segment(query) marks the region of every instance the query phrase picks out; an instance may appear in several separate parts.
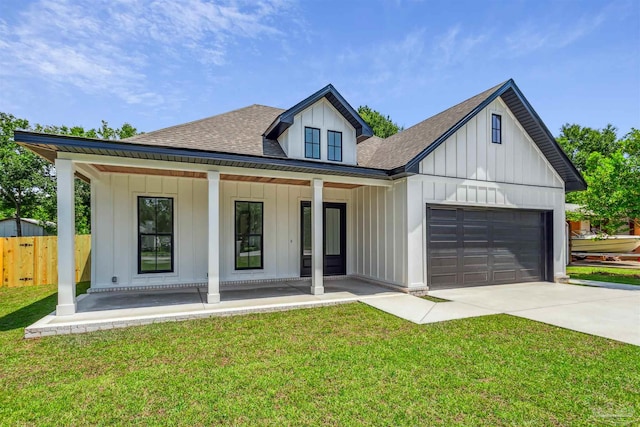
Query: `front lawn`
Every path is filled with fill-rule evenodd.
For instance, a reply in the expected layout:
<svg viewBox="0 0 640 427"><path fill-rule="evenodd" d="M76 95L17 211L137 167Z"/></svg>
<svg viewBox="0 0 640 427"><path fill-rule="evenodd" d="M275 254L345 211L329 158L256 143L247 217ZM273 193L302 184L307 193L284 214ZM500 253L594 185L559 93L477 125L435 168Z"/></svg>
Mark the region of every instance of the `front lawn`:
<svg viewBox="0 0 640 427"><path fill-rule="evenodd" d="M606 282L610 282L636 285L640 285L640 269L617 268L594 266L567 266L567 274L572 278L586 280L590 280Z"/></svg>
<svg viewBox="0 0 640 427"><path fill-rule="evenodd" d="M79 335L22 340L23 327L54 309L53 286L15 289L0 288L0 425L17 425L301 425L599 425L627 416L632 424L640 417L640 348L506 315L489 316L418 326L361 304L151 325Z"/></svg>

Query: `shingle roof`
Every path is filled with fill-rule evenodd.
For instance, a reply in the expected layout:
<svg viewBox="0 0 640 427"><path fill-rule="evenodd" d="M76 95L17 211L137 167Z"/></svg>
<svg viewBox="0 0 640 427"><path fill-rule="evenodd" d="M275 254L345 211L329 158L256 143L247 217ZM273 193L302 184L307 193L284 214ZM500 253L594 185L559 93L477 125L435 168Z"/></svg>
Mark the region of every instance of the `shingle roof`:
<svg viewBox="0 0 640 427"><path fill-rule="evenodd" d="M263 134L269 127L286 110L260 105L253 105L211 117L127 138L123 142L170 147L259 156L287 158L278 141L263 138ZM386 139L373 136L359 143L357 147L358 166L389 170L406 165L439 137L461 120L505 83L502 83Z"/></svg>
<svg viewBox="0 0 640 427"><path fill-rule="evenodd" d="M372 136L366 140L357 144L357 159L358 165L362 166L366 164L370 164L371 157L375 154L381 144L385 144L386 140L382 138L376 136Z"/></svg>
<svg viewBox="0 0 640 427"><path fill-rule="evenodd" d="M372 153L365 151L365 157L358 160L360 165L367 167L374 167L388 170L404 166L416 157L425 149L470 113L504 84L503 82L442 112L431 117L411 127L383 140L383 143L376 143L377 149ZM360 149L357 154L360 156Z"/></svg>
<svg viewBox="0 0 640 427"><path fill-rule="evenodd" d="M277 108L260 105L253 105L207 118L135 136L122 140L122 142L178 148L183 148L217 152L241 154L268 157L287 157L278 142L263 138L262 135L267 128L284 110Z"/></svg>
<svg viewBox="0 0 640 427"><path fill-rule="evenodd" d="M357 166L341 165L287 158L278 142L263 136L273 123L282 115L285 110L261 105L254 105L200 120L167 128L119 141L103 141L84 138L16 131L16 141L49 158L46 153L65 151L79 153L117 155L176 161L176 156L195 162L205 161L216 164L271 168L296 171L307 170L313 164L313 169L355 175L361 174L368 175L400 176L418 172L417 164L491 101L499 95L565 182L565 189L570 192L587 188L583 178L559 146L552 135L512 80L508 80L460 103L397 134L385 139L373 136L357 144Z"/></svg>

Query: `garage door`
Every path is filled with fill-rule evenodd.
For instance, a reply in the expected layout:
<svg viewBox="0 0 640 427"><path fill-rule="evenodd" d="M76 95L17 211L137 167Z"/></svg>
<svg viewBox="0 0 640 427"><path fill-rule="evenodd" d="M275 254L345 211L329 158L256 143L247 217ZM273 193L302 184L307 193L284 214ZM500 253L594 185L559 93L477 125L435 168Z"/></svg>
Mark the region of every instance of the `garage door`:
<svg viewBox="0 0 640 427"><path fill-rule="evenodd" d="M465 208L437 207L431 206L427 208L427 246L428 282L430 289L439 289L546 280L546 268L549 251L548 222L550 217L548 212L505 209L493 210Z"/></svg>

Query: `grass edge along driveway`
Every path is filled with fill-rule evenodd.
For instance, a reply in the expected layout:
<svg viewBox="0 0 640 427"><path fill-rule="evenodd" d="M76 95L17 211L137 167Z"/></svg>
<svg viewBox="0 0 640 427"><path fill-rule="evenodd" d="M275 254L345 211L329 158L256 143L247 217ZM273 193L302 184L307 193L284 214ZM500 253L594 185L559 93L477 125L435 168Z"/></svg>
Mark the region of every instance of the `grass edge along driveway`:
<svg viewBox="0 0 640 427"><path fill-rule="evenodd" d="M640 286L640 269L603 267L599 266L567 266L567 274L574 279L589 280L627 284Z"/></svg>
<svg viewBox="0 0 640 427"><path fill-rule="evenodd" d="M0 288L0 425L85 425L89 424L196 425L596 425L615 419L637 424L640 411L640 348L507 315L489 316L418 326L358 303L330 307L160 324L23 341L23 327L55 309L55 286L24 288Z"/></svg>

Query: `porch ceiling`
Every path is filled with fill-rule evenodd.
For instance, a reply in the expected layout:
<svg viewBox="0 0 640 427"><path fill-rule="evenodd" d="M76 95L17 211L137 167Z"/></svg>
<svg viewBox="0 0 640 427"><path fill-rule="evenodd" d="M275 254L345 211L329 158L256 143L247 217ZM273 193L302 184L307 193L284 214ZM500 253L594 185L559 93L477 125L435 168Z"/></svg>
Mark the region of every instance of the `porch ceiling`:
<svg viewBox="0 0 640 427"><path fill-rule="evenodd" d="M207 179L207 174L203 172L158 169L131 167L109 165L93 164L91 165L100 172L115 173L140 174L158 176L181 177L190 178ZM224 181L232 181L253 182L277 184L289 185L310 186L310 180L282 178L224 174L220 174L220 179ZM352 189L362 186L357 184L330 182L325 182L323 187L331 188Z"/></svg>

